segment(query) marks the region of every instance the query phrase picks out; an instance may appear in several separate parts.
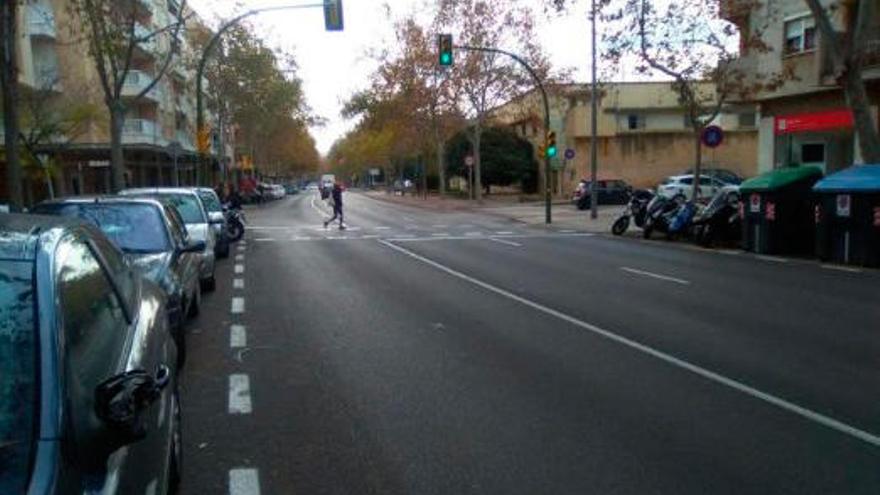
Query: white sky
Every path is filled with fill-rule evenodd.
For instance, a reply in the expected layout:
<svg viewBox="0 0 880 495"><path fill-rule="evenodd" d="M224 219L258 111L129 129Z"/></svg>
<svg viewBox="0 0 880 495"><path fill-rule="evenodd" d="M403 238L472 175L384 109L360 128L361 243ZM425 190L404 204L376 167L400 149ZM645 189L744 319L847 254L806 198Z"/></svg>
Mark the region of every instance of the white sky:
<svg viewBox="0 0 880 495"><path fill-rule="evenodd" d="M323 11L319 8L262 13L253 18L258 33L273 47L281 47L293 51L300 68L299 75L303 81L307 101L316 113L327 120L327 124L311 130L321 153L326 153L334 141L353 126L355 122L343 120L339 114L343 102L356 90L365 88L375 64L364 54L370 49L383 47L392 37L392 20L386 16L382 0L343 0L345 31L330 33L324 30ZM573 67L575 80L585 81L589 74L590 34L586 11L590 2L581 0L565 15L540 16L536 25L540 41L555 67ZM320 3L320 0L201 0L189 0L189 4L213 27L218 18L227 18L235 11L236 5L245 6L249 9L268 6ZM401 16L412 11L422 4L422 0L387 0L394 16ZM534 2L538 13L543 12L541 0L529 0Z"/></svg>

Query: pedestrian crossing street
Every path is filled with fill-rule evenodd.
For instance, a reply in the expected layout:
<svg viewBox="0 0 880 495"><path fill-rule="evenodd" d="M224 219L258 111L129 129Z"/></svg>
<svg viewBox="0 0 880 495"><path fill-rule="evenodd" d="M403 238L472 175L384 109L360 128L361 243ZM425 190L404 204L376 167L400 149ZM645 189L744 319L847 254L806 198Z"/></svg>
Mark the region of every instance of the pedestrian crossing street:
<svg viewBox="0 0 880 495"><path fill-rule="evenodd" d="M586 237L594 234L570 230L561 230L526 228L511 229L491 228L483 228L473 225L424 225L407 224L402 226L365 226L349 225L345 231L333 226L326 228L322 226L297 227L285 226L260 225L248 226L249 237L256 242L306 242L329 241L387 240L406 242L454 240L472 240L506 238L576 237Z"/></svg>

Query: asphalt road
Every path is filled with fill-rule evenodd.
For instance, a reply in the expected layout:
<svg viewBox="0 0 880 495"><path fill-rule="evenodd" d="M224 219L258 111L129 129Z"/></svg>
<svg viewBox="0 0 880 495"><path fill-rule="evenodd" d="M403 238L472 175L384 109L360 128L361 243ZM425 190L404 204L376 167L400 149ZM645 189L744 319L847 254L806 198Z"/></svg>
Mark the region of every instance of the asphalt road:
<svg viewBox="0 0 880 495"><path fill-rule="evenodd" d="M219 269L217 293L204 299L203 314L190 328L188 364L183 377L185 456L184 494L587 494L840 494L880 494L880 274L872 271L848 272L796 260L757 257L732 251L708 252L670 244L529 227L498 218L470 213L443 213L389 204L353 193L346 195L347 231L321 228L321 204L309 192L250 211L247 239Z"/></svg>

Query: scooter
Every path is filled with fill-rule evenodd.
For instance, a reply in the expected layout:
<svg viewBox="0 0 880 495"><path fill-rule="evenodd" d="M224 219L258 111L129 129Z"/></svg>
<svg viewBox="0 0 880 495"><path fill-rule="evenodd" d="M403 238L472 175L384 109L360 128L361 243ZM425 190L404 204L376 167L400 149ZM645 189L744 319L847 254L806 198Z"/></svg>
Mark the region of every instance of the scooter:
<svg viewBox="0 0 880 495"><path fill-rule="evenodd" d="M647 205L646 210L647 210L643 228L643 238L649 239L654 230L666 233L673 218L681 206L676 200L660 195L656 195Z"/></svg>
<svg viewBox="0 0 880 495"><path fill-rule="evenodd" d="M224 205L223 208L226 219L226 233L230 242L237 242L244 236L246 219L243 212L240 208L234 208L228 205Z"/></svg>
<svg viewBox="0 0 880 495"><path fill-rule="evenodd" d="M639 189L633 192L627 205L621 215L612 225L611 230L614 235L621 235L626 232L632 220L637 227L643 228L647 217L647 207L649 203L654 197L654 193L650 190Z"/></svg>
<svg viewBox="0 0 880 495"><path fill-rule="evenodd" d="M718 191L710 201L706 208L695 216L692 225L694 239L699 245L710 248L715 241L737 241L741 235L741 219L739 209L740 194L738 186L726 186Z"/></svg>

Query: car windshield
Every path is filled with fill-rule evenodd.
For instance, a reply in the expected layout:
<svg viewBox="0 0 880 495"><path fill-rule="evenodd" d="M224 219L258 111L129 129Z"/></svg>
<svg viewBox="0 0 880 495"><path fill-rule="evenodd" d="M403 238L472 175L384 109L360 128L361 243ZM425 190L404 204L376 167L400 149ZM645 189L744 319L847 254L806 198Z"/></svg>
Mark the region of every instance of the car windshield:
<svg viewBox="0 0 880 495"><path fill-rule="evenodd" d="M193 195L181 193L182 194L162 194L162 200L175 207L186 224L193 224L206 223L206 219L201 205L197 197Z"/></svg>
<svg viewBox="0 0 880 495"><path fill-rule="evenodd" d="M0 493L6 494L21 493L25 492L34 439L35 419L37 415L36 402L38 397L37 366L37 345L33 275L33 262L0 261L0 395L0 467Z"/></svg>
<svg viewBox="0 0 880 495"><path fill-rule="evenodd" d="M200 190L199 189L198 194L205 207L208 212L222 212L222 206L217 197L212 191Z"/></svg>
<svg viewBox="0 0 880 495"><path fill-rule="evenodd" d="M169 250L169 244L164 222L158 208L149 204L123 203L116 204L106 203L90 203L88 204L67 204L55 209L55 213L70 216L76 216L95 225L118 247L124 252L133 253L154 253ZM41 208L40 212L46 211Z"/></svg>

